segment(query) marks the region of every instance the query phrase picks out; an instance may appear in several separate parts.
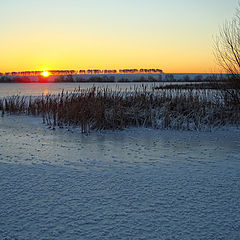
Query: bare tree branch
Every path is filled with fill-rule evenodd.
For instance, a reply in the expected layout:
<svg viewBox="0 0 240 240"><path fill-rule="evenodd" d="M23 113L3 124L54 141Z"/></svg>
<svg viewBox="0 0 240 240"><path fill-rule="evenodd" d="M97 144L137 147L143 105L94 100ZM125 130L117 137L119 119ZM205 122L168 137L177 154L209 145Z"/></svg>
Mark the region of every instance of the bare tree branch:
<svg viewBox="0 0 240 240"><path fill-rule="evenodd" d="M240 1L236 10L235 15L232 20L225 22L220 29L218 34L215 39L214 44L214 54L216 59L220 66L225 72L230 74L228 86L221 90L225 91L234 102L240 104Z"/></svg>

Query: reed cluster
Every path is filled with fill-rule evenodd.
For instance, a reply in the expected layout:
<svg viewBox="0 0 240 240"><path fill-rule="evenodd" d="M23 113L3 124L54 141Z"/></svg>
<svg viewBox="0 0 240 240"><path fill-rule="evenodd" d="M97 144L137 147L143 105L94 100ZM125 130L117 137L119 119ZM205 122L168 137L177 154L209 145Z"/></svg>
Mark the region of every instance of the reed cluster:
<svg viewBox="0 0 240 240"><path fill-rule="evenodd" d="M150 90L145 87L131 90L122 91L120 90L116 91L106 88L98 88L94 87L87 90L78 89L72 92L63 92L57 95L43 95L39 97L32 97L16 96L6 97L0 100L0 108L3 117L5 113L14 114L25 114L42 116L43 122L55 129L56 126L63 127L67 125L80 126L83 132L88 132L92 129L122 129L132 126L139 126L158 128L190 130L207 128L215 126L221 126L229 124L239 124L240 116L240 105L233 103L219 91L213 91L205 89L199 89L195 90L191 89L156 89L154 88Z"/></svg>

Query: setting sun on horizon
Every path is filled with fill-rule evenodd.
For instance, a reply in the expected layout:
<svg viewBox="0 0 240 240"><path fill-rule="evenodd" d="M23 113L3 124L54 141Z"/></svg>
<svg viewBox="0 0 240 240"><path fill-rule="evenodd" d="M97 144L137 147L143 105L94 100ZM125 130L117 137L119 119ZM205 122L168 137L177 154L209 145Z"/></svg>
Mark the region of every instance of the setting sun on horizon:
<svg viewBox="0 0 240 240"><path fill-rule="evenodd" d="M50 75L51 74L47 71L44 71L40 74L44 77L49 77Z"/></svg>

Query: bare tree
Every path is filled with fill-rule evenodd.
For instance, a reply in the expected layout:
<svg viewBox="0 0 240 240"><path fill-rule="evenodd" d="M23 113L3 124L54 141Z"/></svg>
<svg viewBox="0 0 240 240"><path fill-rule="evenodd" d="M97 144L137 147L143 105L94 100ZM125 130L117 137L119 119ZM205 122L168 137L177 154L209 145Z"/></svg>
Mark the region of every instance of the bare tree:
<svg viewBox="0 0 240 240"><path fill-rule="evenodd" d="M228 83L224 89L235 103L240 103L240 1L239 3L234 16L231 20L224 23L220 29L218 36L216 36L214 44L214 53L217 61L224 71L226 73L230 74L228 79L229 79Z"/></svg>
<svg viewBox="0 0 240 240"><path fill-rule="evenodd" d="M216 39L215 46L215 55L221 67L228 73L235 74L239 74L240 70L240 34L239 27L237 21L237 19L235 19L231 22L227 22L221 27L219 35Z"/></svg>

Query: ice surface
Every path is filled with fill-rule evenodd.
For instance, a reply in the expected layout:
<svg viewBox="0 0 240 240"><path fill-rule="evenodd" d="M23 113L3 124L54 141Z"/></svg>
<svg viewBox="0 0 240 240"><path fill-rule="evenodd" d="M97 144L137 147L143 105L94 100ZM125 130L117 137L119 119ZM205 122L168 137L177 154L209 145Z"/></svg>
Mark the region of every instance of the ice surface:
<svg viewBox="0 0 240 240"><path fill-rule="evenodd" d="M1 83L0 88L0 98L14 95L27 96L40 96L43 94L57 94L62 92L62 90L71 92L80 87L82 89L89 89L93 87L93 86L101 88L108 88L114 91L119 91L132 90L136 88L142 88L143 85L150 89L157 86L162 86L172 84L176 84L176 82L137 82L115 83L110 83L112 82L104 83L97 82L95 83L72 83L74 82L68 83L64 82L65 83L9 83ZM188 82L177 82L178 85L185 84Z"/></svg>
<svg viewBox="0 0 240 240"><path fill-rule="evenodd" d="M139 128L116 131L92 132L89 136L81 134L79 129L57 129L53 131L41 123L41 119L24 116L6 116L0 120L0 239L15 239L19 240L36 239L239 239L240 231L240 130L236 128L216 129L212 132L167 131Z"/></svg>

